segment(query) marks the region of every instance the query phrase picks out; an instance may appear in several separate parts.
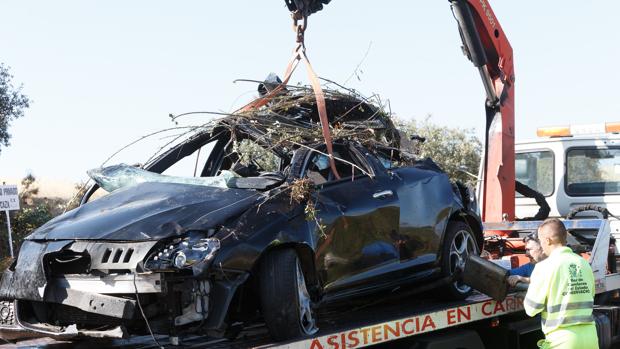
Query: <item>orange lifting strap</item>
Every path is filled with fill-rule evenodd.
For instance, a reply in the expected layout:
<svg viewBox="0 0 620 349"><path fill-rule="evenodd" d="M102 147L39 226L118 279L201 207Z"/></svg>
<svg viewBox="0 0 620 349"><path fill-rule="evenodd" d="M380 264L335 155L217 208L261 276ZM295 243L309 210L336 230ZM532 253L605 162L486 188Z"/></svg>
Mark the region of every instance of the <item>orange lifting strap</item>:
<svg viewBox="0 0 620 349"><path fill-rule="evenodd" d="M306 68L315 96L324 139L327 147L327 151L329 158L330 167L335 177L340 180L339 174L336 168L333 152L332 140L329 125L324 94L320 84L319 78L313 69L307 56L304 41L304 33L307 27L307 17L301 15L299 11L292 13L293 23L293 28L296 33L296 46L293 52L293 56L288 65L282 83L277 86L265 95L251 102L236 112L243 112L262 107L269 103L288 83L298 63L302 60L306 63ZM303 22L299 23L300 19Z"/></svg>

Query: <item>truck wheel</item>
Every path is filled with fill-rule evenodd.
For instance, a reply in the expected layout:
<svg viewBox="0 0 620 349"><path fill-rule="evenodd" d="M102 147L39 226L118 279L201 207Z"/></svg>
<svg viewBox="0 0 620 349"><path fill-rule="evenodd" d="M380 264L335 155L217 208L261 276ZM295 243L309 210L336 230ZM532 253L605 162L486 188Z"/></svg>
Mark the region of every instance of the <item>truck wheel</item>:
<svg viewBox="0 0 620 349"><path fill-rule="evenodd" d="M298 257L295 251L290 249L271 251L261 263L259 275L259 288L262 313L271 336L278 341L313 335L318 331L315 314L312 308L312 304Z"/></svg>
<svg viewBox="0 0 620 349"><path fill-rule="evenodd" d="M463 222L457 221L449 221L444 237L444 242L442 248L442 272L443 276L447 276L454 275L458 270L463 271L465 262L470 254L479 255L477 240L471 228ZM445 287L443 292L446 298L459 300L467 298L472 293L472 288L464 283L460 280L456 280Z"/></svg>

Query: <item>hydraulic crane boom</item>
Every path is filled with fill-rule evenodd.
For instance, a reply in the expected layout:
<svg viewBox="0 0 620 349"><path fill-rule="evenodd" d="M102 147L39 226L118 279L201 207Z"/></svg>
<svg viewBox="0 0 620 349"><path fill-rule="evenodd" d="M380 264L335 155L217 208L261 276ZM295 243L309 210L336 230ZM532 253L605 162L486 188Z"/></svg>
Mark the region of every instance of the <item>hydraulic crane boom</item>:
<svg viewBox="0 0 620 349"><path fill-rule="evenodd" d="M514 75L513 52L504 32L494 14L487 0L450 0L459 28L465 54L479 70L487 96L485 106L486 116L485 150L482 177L482 191L481 196L483 203L482 218L484 222L499 222L505 220L514 220L515 204L514 101Z"/></svg>
<svg viewBox="0 0 620 349"><path fill-rule="evenodd" d="M481 177L482 183L481 198L482 204L482 218L484 222L500 222L506 220L514 221L515 205L514 100L514 81L515 81L512 49L501 26L487 0L449 0L459 28L465 54L479 70L486 94L485 108L486 112L485 147ZM298 16L305 17L322 9L324 4L328 4L331 0L285 0L288 8Z"/></svg>

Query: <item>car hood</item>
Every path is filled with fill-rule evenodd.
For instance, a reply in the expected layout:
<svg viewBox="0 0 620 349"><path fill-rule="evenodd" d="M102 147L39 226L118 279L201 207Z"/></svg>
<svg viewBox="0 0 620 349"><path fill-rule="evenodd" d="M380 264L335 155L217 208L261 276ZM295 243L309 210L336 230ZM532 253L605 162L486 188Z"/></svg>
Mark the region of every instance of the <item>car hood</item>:
<svg viewBox="0 0 620 349"><path fill-rule="evenodd" d="M118 190L108 195L83 205L52 220L33 232L27 239L34 240L96 240L141 241L156 240L177 235L189 230L211 228L233 217L237 216L262 199L264 195L254 190L230 189L186 184L168 183L143 183Z"/></svg>

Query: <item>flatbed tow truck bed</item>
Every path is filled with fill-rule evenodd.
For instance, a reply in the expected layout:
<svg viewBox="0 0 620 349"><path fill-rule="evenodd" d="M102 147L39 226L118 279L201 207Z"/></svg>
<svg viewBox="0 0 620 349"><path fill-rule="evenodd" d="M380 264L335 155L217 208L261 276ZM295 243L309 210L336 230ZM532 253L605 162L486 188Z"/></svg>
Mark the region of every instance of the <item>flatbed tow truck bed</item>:
<svg viewBox="0 0 620 349"><path fill-rule="evenodd" d="M508 314L522 312L522 298L515 294L510 294L503 302L496 302L484 295L476 293L465 300L449 302L425 299L415 296L398 298L385 302L380 299L370 304L351 305L332 308L320 313L319 331L314 337L283 343L272 343L266 328L263 324L257 324L246 327L235 340L215 339L206 336L188 335L179 337L181 343L177 346L172 346L169 336L155 336L163 347L190 348L295 348L322 349L360 348L401 339L421 334L428 333L483 320L492 320ZM29 347L50 348L125 348L159 348L150 335L115 340L98 340L86 339L71 341L56 341L49 338L45 338L21 341L16 344L0 344L0 349Z"/></svg>

